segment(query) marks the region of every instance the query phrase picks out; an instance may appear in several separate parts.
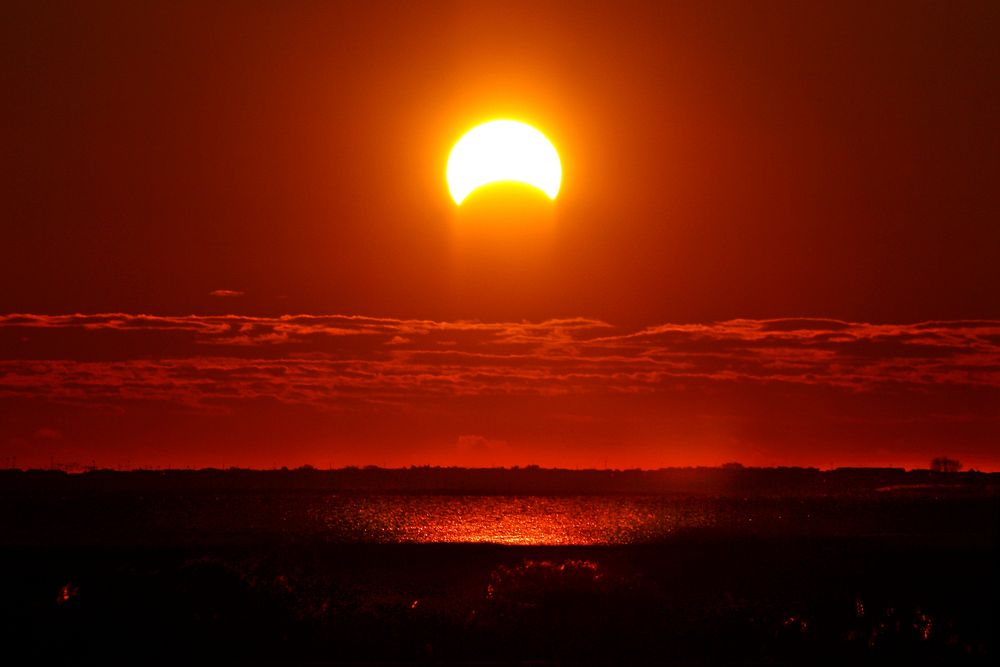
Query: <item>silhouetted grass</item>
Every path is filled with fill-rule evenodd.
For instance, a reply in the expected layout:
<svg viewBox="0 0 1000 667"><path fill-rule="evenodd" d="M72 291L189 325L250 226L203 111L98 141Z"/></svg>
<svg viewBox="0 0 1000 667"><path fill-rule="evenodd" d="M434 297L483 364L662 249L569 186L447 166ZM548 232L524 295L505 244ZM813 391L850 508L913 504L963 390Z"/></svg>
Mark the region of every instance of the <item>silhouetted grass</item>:
<svg viewBox="0 0 1000 667"><path fill-rule="evenodd" d="M719 663L890 661L985 664L996 657L996 554L994 549L862 540L680 539L668 544L612 547L503 547L492 545L270 545L184 550L82 547L63 549L21 547L5 549L7 584L0 609L5 646L37 663L177 662L193 656L215 662L505 660Z"/></svg>

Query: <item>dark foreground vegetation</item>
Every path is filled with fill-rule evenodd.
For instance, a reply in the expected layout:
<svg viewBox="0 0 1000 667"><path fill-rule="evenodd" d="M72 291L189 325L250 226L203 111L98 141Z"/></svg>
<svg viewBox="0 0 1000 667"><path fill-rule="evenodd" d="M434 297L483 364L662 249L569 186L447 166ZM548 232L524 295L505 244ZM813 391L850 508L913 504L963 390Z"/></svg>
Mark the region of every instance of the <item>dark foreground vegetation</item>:
<svg viewBox="0 0 1000 667"><path fill-rule="evenodd" d="M545 661L692 664L824 663L993 664L997 653L997 553L977 548L849 540L766 540L680 539L670 544L610 547L557 548L480 545L269 545L251 549L8 548L4 553L8 578L0 609L5 653L20 659L5 664L108 664L261 663L373 661Z"/></svg>
<svg viewBox="0 0 1000 667"><path fill-rule="evenodd" d="M0 554L5 580L0 605L3 664L258 664L381 662L483 662L719 664L996 664L1000 578L996 497L984 487L959 494L934 487L815 498L807 511L846 517L827 529L779 528L738 530L732 527L683 530L641 543L600 546L503 546L492 544L408 544L325 539L315 532L255 528L255 511L231 518L245 529L213 538L216 524L173 526L169 506L195 491L62 490L6 487L2 494ZM245 491L220 491L211 498L232 505ZM797 501L747 496L747 505Z"/></svg>

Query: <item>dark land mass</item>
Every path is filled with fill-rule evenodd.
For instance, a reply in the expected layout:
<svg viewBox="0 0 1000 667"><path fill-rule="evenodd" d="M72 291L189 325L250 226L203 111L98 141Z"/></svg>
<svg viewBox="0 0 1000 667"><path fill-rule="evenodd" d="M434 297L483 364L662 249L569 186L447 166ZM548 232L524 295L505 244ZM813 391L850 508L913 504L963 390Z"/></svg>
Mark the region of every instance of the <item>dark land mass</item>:
<svg viewBox="0 0 1000 667"><path fill-rule="evenodd" d="M0 563L6 576L0 603L0 638L4 664L330 664L360 662L703 664L996 664L1000 623L1000 498L995 474L889 470L733 469L630 471L473 470L420 468L268 471L0 472ZM702 527L694 526L631 543L557 546L384 542L309 526L314 499L345 493L356 503L383 495L450 494L443 502L462 503L477 493L520 496L604 494L629 502L632 494L660 494L734 517Z"/></svg>
<svg viewBox="0 0 1000 667"><path fill-rule="evenodd" d="M737 465L714 468L668 468L653 470L577 470L541 468L537 466L506 468L415 467L394 469L374 467L320 470L308 466L294 469L260 470L245 469L153 470L120 471L101 469L70 473L60 470L0 470L0 492L132 492L161 491L174 492L297 491L442 494L569 495L650 494L705 494L729 496L831 496L862 495L878 492L951 493L1000 495L1000 473L969 472L941 472L895 468L840 468L829 470L796 467L748 468Z"/></svg>

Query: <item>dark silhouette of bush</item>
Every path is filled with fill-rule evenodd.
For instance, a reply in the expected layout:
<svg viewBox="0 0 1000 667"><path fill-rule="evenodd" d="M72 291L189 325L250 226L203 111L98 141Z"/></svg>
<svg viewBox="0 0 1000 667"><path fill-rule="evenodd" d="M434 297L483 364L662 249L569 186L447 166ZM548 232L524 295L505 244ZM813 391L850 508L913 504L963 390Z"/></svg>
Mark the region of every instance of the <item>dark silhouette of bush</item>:
<svg viewBox="0 0 1000 667"><path fill-rule="evenodd" d="M955 473L961 470L962 466L958 460L952 459L945 457L935 457L931 463L931 470L940 473Z"/></svg>

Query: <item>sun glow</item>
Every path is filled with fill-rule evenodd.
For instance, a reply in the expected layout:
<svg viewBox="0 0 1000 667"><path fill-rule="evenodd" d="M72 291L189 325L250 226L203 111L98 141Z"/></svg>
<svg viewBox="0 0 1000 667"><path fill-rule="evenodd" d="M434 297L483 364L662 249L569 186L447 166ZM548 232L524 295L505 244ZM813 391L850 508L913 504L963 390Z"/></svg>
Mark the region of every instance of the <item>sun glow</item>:
<svg viewBox="0 0 1000 667"><path fill-rule="evenodd" d="M538 130L524 123L511 120L496 120L479 125L468 132L454 145L448 160L446 178L452 198L458 206L476 189L487 184L499 182L515 182L527 184L544 192L551 200L555 199L560 189L562 177L562 167L558 153L550 141Z"/></svg>

